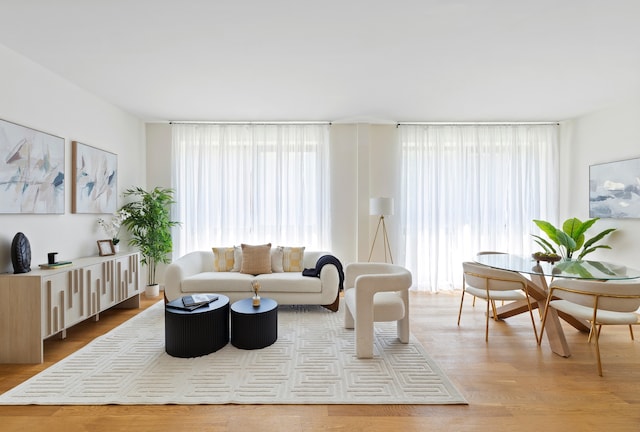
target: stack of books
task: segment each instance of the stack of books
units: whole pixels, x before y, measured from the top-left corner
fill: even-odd
[[[61,261],[56,263],[48,264],[40,264],[39,267],[43,269],[55,269],[69,266],[73,265],[71,261]]]
[[[207,305],[217,300],[219,296],[207,294],[195,294],[193,295],[184,296],[178,299],[169,302],[166,306],[178,309],[187,310],[191,311]]]

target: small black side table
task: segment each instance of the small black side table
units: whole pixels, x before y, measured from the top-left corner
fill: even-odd
[[[261,302],[259,307],[253,307],[252,302],[252,298],[247,298],[233,303],[231,306],[231,342],[235,347],[243,349],[258,349],[266,347],[274,343],[277,339],[277,311],[278,305],[275,300],[268,298],[261,298]]]
[[[185,358],[202,356],[216,351],[225,346],[229,341],[229,298],[223,295],[215,294],[219,298],[207,305],[191,311],[165,306],[165,348],[167,353],[172,356]],[[181,298],[175,301],[181,302]]]

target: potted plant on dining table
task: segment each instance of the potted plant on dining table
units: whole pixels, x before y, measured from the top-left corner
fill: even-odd
[[[566,261],[573,260],[573,253],[578,253],[577,261],[582,260],[584,256],[598,249],[612,249],[607,245],[595,245],[601,240],[616,229],[612,227],[601,232],[587,240],[585,236],[586,231],[594,225],[599,218],[588,219],[584,222],[577,218],[568,218],[559,229],[549,222],[541,220],[532,220],[548,237],[549,241],[538,235],[532,234],[537,244],[543,248],[544,252],[536,252],[542,255],[561,257]],[[557,245],[557,250],[551,243],[552,242]]]

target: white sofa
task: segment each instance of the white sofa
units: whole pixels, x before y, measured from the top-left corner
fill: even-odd
[[[168,265],[165,274],[165,295],[167,300],[171,301],[190,293],[220,293],[228,297],[232,302],[252,296],[251,282],[255,280],[260,282],[259,296],[275,299],[279,304],[312,304],[324,306],[333,311],[337,311],[338,307],[340,280],[340,273],[338,267],[333,264],[327,264],[322,266],[319,277],[303,276],[302,272],[283,272],[254,275],[231,271],[218,272],[214,271],[214,255],[212,251],[195,251],[181,257]],[[306,269],[315,268],[319,258],[331,253],[320,251],[304,251],[303,265]]]

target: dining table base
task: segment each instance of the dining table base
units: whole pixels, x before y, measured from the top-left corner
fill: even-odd
[[[545,326],[545,332],[549,345],[554,353],[563,357],[569,357],[571,354],[565,335],[562,329],[561,318],[577,329],[583,332],[588,332],[590,329],[589,323],[564,313],[559,313],[555,309],[549,308]],[[541,316],[546,303],[548,288],[546,280],[543,275],[531,275],[531,280],[528,285],[529,294],[537,301],[531,303],[531,307],[539,309]],[[528,312],[527,300],[522,300],[513,302],[497,308],[497,319],[503,319],[523,313]]]

